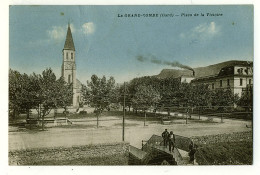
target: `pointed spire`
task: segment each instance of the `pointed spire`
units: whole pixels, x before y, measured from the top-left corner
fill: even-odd
[[[67,34],[64,46],[64,50],[71,50],[75,51],[75,49],[72,35],[70,27],[70,23],[68,23],[68,27]]]

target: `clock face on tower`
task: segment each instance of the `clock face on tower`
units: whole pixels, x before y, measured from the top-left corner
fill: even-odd
[[[74,63],[72,62],[65,62],[65,69],[72,69],[74,65]]]

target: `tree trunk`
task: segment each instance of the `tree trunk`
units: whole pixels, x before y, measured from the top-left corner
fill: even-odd
[[[45,112],[43,111],[42,113],[41,104],[40,106],[40,117],[42,121],[42,130],[44,130],[44,118]]]
[[[99,110],[97,113],[97,129],[99,126],[99,117],[101,113]]]
[[[200,107],[198,112],[199,116],[199,121],[200,119]]]
[[[27,119],[29,119],[30,111],[30,109],[27,109]]]
[[[144,126],[146,126],[146,111],[144,111]]]
[[[44,130],[44,113],[42,116],[42,130]]]
[[[16,111],[16,109],[14,109],[12,115],[13,121],[15,119]]]

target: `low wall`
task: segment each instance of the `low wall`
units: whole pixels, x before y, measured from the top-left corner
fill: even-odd
[[[194,141],[194,143],[198,145],[203,144],[211,144],[223,142],[229,142],[246,141],[253,141],[253,138],[252,131],[247,131],[249,132],[236,132],[229,134],[222,134],[214,135],[198,136],[190,138]]]
[[[190,138],[186,137],[185,137],[178,135],[175,134],[175,147],[179,149],[181,149],[185,151],[189,151],[189,147],[191,140]],[[149,151],[150,147],[150,145],[163,145],[163,138],[161,136],[153,135],[147,142],[143,147],[143,150],[147,152]]]
[[[40,148],[11,151],[9,153],[9,165],[127,165],[128,163],[129,148],[129,144],[124,142],[120,142],[122,143],[104,144],[91,145],[81,146],[75,146],[67,148],[63,147],[49,148]]]
[[[191,142],[191,139],[190,138],[177,135],[175,135],[175,147],[178,147],[176,148],[181,149],[185,151],[189,151],[189,146]]]

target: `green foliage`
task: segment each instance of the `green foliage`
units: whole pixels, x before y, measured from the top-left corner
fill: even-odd
[[[58,107],[63,107],[65,110],[66,112],[68,105],[69,107],[72,103],[73,93],[73,89],[72,84],[70,84],[66,83],[63,77],[59,78],[56,82],[56,89],[58,90],[56,94],[57,94],[57,96],[56,101],[57,99],[55,106]]]
[[[11,70],[10,68],[9,75],[9,110],[11,110],[14,118],[20,114],[20,113],[25,112],[29,115],[29,110],[37,106],[37,102],[34,100],[36,97],[36,92],[38,91],[37,86],[35,83],[34,75],[21,74],[17,71]]]
[[[124,102],[124,95],[125,97],[125,106],[129,108],[132,106],[132,100],[133,96],[134,86],[130,86],[132,85],[130,83],[126,83],[122,85],[118,87],[117,86],[118,95],[119,99],[118,97],[118,101],[121,106],[123,106]]]
[[[212,92],[212,105],[214,106],[218,106],[219,108],[219,110],[223,110],[224,111],[228,109],[232,106],[234,106],[234,105],[237,100],[237,96],[233,94],[233,93],[230,88],[225,90],[223,89],[217,89],[217,90]],[[225,107],[226,106],[228,107]]]
[[[14,114],[18,114],[21,112],[26,111],[29,117],[29,110],[34,108],[38,110],[39,117],[44,118],[50,111],[50,110],[58,107],[62,107],[66,108],[69,104],[70,106],[73,93],[72,92],[72,86],[67,84],[62,78],[57,80],[55,75],[50,68],[43,71],[41,75],[33,73],[33,74],[29,76],[26,74],[21,74],[17,71],[11,70],[10,68],[9,75],[9,108]]]
[[[143,89],[148,88],[149,91],[151,88],[158,93],[159,93],[160,99],[151,105],[156,109],[167,110],[169,111],[174,108],[182,106],[186,107],[215,106],[233,106],[238,100],[238,96],[232,93],[231,89],[223,90],[225,89],[220,89],[213,91],[209,89],[208,85],[202,84],[198,84],[196,85],[188,83],[181,83],[180,79],[172,78],[168,78],[162,79],[155,77],[151,77],[147,76],[147,77],[136,78],[132,80],[126,84],[126,106],[131,107],[138,108],[142,108],[145,104],[138,105],[137,100],[142,99],[140,93],[140,87],[143,87]],[[123,104],[123,100],[124,88],[122,85],[119,90],[121,104]],[[142,93],[148,93],[144,89]],[[151,106],[148,102],[145,106]],[[221,108],[225,110],[228,108]]]
[[[51,69],[47,69],[42,72],[42,75],[38,75],[34,74],[34,79],[36,98],[32,99],[38,104],[36,107],[36,111],[37,109],[40,118],[44,119],[45,116],[48,115],[51,110],[59,107],[63,107],[66,111],[67,106],[71,105],[73,93],[72,90],[72,85],[65,82],[63,78],[60,78],[57,80],[55,75]]]
[[[251,165],[252,164],[253,156],[253,146],[252,142],[240,141],[242,142],[231,142],[219,143],[204,145],[199,146],[199,147],[196,154],[195,153],[196,158],[196,162],[197,161],[199,165],[247,165]]]
[[[251,111],[253,106],[253,86],[247,86],[245,90],[245,91],[242,92],[242,96],[241,97],[238,101],[237,103],[239,106],[243,106],[241,107],[247,108],[247,110]]]
[[[200,84],[198,85],[193,85],[191,91],[190,95],[189,96],[190,104],[193,106],[209,106],[211,104],[212,100],[212,93],[208,87],[208,85]]]
[[[18,115],[19,115],[21,108],[22,110],[21,104],[22,106],[21,100],[22,84],[21,84],[23,81],[22,76],[19,72],[15,71],[14,71],[10,69],[9,72],[9,114],[10,112],[13,118],[14,118]]]
[[[161,98],[159,92],[156,90],[150,85],[146,86],[142,85],[140,85],[136,87],[136,92],[133,97],[132,100],[133,105],[135,109],[139,109],[146,110],[149,108],[153,106],[155,106],[155,104],[159,102],[160,98]]]
[[[118,91],[116,91],[115,81],[113,77],[111,77],[107,80],[105,76],[104,76],[101,78],[95,75],[92,75],[91,80],[90,82],[87,82],[87,87],[84,88],[84,94],[86,101],[100,113],[105,109],[108,109],[110,104],[111,104],[118,101]]]

